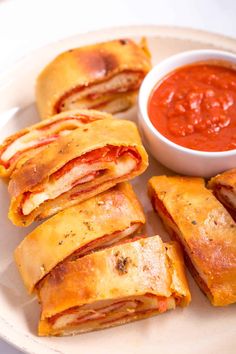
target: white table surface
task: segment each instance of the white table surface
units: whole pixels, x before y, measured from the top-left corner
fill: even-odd
[[[236,37],[236,1],[232,0],[115,0],[4,0],[0,0],[0,44],[1,48],[0,61],[0,73],[13,65],[15,61],[19,59],[33,49],[56,40],[75,34],[112,26],[150,24],[157,25],[173,25],[197,28],[220,33],[234,37]],[[19,354],[20,352],[11,346],[0,340],[0,354]]]

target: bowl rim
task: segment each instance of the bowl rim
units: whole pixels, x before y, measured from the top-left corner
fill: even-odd
[[[177,144],[173,142],[160,133],[154,126],[151,121],[148,114],[147,108],[150,95],[157,83],[161,81],[164,77],[176,69],[182,66],[188,65],[188,63],[184,64],[177,64],[174,68],[169,71],[165,72],[160,78],[156,80],[154,85],[149,83],[149,80],[151,80],[166,66],[179,61],[189,59],[189,64],[198,63],[207,59],[201,59],[201,56],[208,55],[213,57],[206,60],[209,60],[220,59],[224,61],[233,62],[236,64],[236,54],[226,51],[214,49],[199,49],[197,50],[190,50],[175,54],[168,57],[152,67],[152,68],[146,76],[143,81],[140,88],[138,97],[139,119],[142,119],[145,123],[154,136],[172,148],[186,154],[191,154],[196,156],[207,157],[212,157],[216,158],[236,155],[236,148],[231,150],[221,151],[204,151],[191,149]]]

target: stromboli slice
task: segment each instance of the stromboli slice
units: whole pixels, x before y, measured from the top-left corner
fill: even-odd
[[[232,169],[227,171],[212,178],[208,183],[208,187],[213,190],[214,193],[217,198],[231,211],[234,218],[236,219],[236,169]]]
[[[177,243],[163,243],[158,235],[122,244],[93,253],[73,261],[65,261],[57,267],[40,282],[38,289],[39,300],[42,306],[41,318],[38,331],[40,336],[57,335],[66,335],[85,332],[110,327],[145,318],[173,309],[177,306],[187,306],[191,298],[185,275],[183,261],[180,249]]]
[[[110,188],[120,182],[128,180],[140,174],[147,168],[148,162],[147,154],[142,144],[136,125],[130,121],[106,119],[87,124],[84,128],[78,128],[68,135],[57,140],[26,162],[21,168],[13,174],[9,186],[9,191],[12,197],[9,213],[9,217],[15,225],[26,226],[34,221],[43,219],[102,192]]]
[[[56,265],[69,257],[72,258],[79,257],[99,248],[109,246],[114,243],[129,236],[138,230],[145,223],[145,218],[140,204],[130,184],[124,182],[100,194],[73,207],[67,209],[59,213],[43,223],[30,233],[21,243],[14,252],[15,260],[25,285],[30,293],[34,291],[39,281],[53,269]]]
[[[218,306],[223,306],[236,302],[236,224],[229,214],[222,205],[206,187],[203,179],[191,177],[174,177],[158,176],[150,179],[149,184],[149,194],[155,210],[158,212],[171,236],[175,239],[179,240],[183,246],[186,256],[186,260],[191,272],[200,287],[206,294],[213,305]]]
[[[37,79],[36,92],[36,100],[40,116],[44,119],[57,113],[71,109],[80,108],[98,109],[112,113],[122,111],[129,108],[134,102],[139,87],[144,77],[151,68],[150,57],[146,44],[142,41],[140,45],[129,39],[120,39],[91,45],[70,50],[59,55],[52,62],[47,65]]]
[[[46,120],[23,129],[7,138],[4,141],[0,147],[0,176],[5,177],[9,177],[14,172],[15,168],[21,165],[30,158],[60,137],[68,134],[73,130],[83,125],[99,119],[112,119],[111,115],[92,110],[74,110],[72,111],[65,112],[56,115]]]

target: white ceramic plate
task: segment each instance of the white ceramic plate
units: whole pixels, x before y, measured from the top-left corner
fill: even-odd
[[[175,310],[149,319],[110,329],[72,337],[60,338],[39,338],[36,334],[39,315],[39,307],[36,301],[28,296],[23,286],[12,257],[13,251],[26,234],[33,229],[35,225],[24,229],[13,226],[7,218],[9,200],[6,183],[0,182],[0,201],[1,205],[0,222],[0,336],[25,352],[43,354],[63,353],[112,354],[206,354],[235,354],[236,348],[236,305],[232,305],[226,308],[213,308],[205,297],[200,291],[189,275],[189,279],[192,296],[192,302],[188,308]],[[222,36],[186,29],[163,27],[130,27],[111,29],[72,37],[58,42],[34,52],[22,60],[10,71],[0,77],[0,140],[12,133],[39,120],[34,103],[34,84],[36,76],[43,67],[47,63],[59,53],[67,49],[91,43],[115,38],[130,37],[137,39],[144,35],[148,38],[154,64],[170,55],[184,50],[204,48],[217,48],[236,52],[236,41]],[[144,174],[133,181],[135,189],[144,207],[147,218],[147,230],[149,235],[160,234],[165,240],[167,236],[159,220],[153,212],[149,201],[146,195],[146,183],[150,176],[169,172],[150,157],[150,166]],[[136,120],[136,107],[126,113],[119,116]]]

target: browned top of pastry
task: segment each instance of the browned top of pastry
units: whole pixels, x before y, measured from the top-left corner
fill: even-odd
[[[36,98],[40,114],[42,118],[55,114],[55,108],[59,99],[66,94],[74,89],[82,88],[92,84],[104,81],[121,72],[139,72],[145,75],[150,69],[150,58],[145,49],[129,39],[120,39],[86,46],[69,50],[59,55],[50,63],[46,66],[37,79],[36,92]]]

